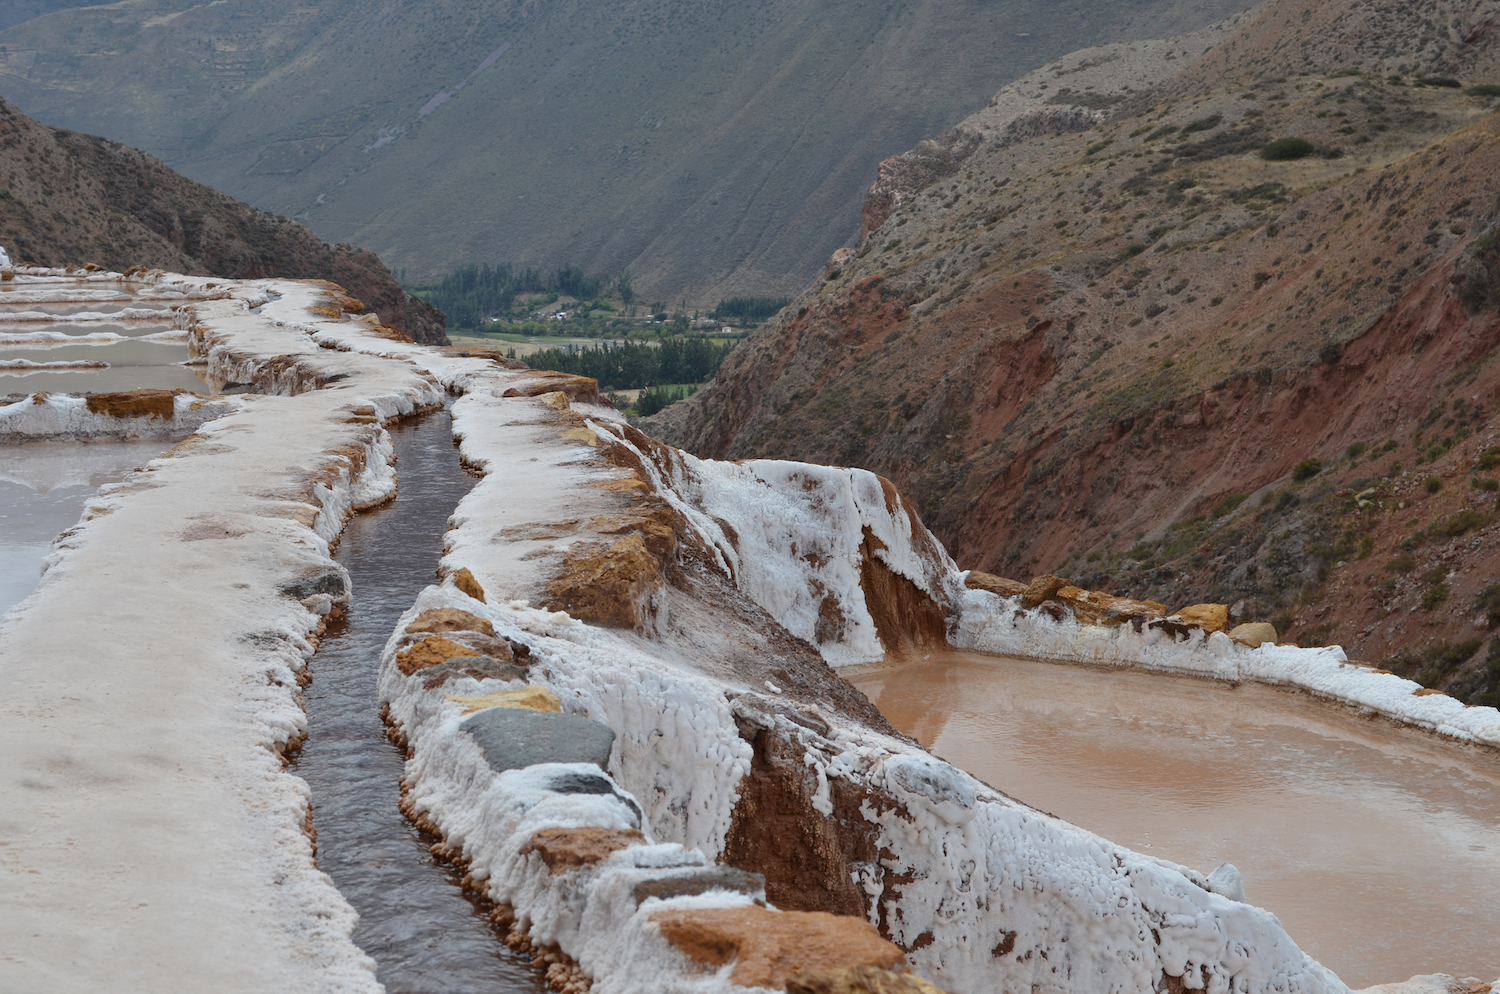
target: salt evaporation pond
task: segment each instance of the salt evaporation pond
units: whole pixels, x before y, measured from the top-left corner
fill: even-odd
[[[1302,948],[1356,988],[1437,972],[1492,979],[1500,974],[1500,757],[1301,694],[1255,684],[1235,685],[1134,671],[1098,669],[956,652],[850,676],[895,726],[938,755],[1018,799],[1129,847],[1206,873],[1224,861],[1240,868],[1249,901],[1275,913]]]
[[[0,465],[0,614],[27,597],[39,581],[40,565],[56,535],[75,524],[100,486],[121,480],[172,445],[169,441],[98,443],[46,443],[7,447]]]
[[[431,843],[398,811],[399,781],[404,769],[403,752],[385,738],[376,687],[381,652],[397,621],[421,589],[433,581],[450,513],[476,481],[460,467],[448,414],[442,413],[390,428],[397,454],[398,489],[394,502],[354,517],[345,529],[335,557],[352,575],[352,603],[345,618],[330,624],[312,661],[313,681],[304,692],[310,732],[295,769],[310,784],[320,866],[360,914],[353,940],[377,961],[377,977],[392,994],[542,994],[548,987],[527,957],[510,952],[484,914],[461,890],[457,873],[429,853]]]
[[[11,282],[0,285],[0,396],[21,394],[113,392],[143,388],[182,389],[197,393],[217,393],[218,387],[199,366],[182,365],[192,357],[183,336],[172,334],[172,311],[160,301],[136,301],[128,288],[75,281],[49,280],[38,282]],[[60,367],[60,363],[107,363],[107,368]],[[97,319],[100,315],[121,318],[116,321]],[[60,298],[52,301],[39,299],[49,295]]]

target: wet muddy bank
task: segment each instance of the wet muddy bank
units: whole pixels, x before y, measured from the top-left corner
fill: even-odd
[[[386,737],[375,686],[381,651],[400,615],[435,574],[450,513],[476,481],[460,467],[446,410],[390,427],[397,454],[398,491],[393,502],[355,516],[344,530],[335,558],[350,572],[354,597],[345,617],[329,624],[311,664],[314,679],[304,692],[310,733],[294,770],[311,785],[319,864],[361,916],[353,940],[377,961],[377,978],[393,993],[446,994],[453,992],[540,992],[546,985],[525,958],[510,951],[486,916],[461,888],[459,874],[428,851],[436,840],[417,831],[397,808],[405,756]]]
[[[851,676],[895,725],[947,760],[1019,799],[1136,850],[1207,872],[1224,861],[1240,868],[1249,901],[1275,913],[1303,949],[1355,988],[1436,972],[1492,977],[1499,973],[1500,912],[1492,898],[1500,889],[1500,758],[1488,750],[1455,744],[1304,695],[1250,683],[1236,685],[1132,671],[1103,670],[958,652]]]

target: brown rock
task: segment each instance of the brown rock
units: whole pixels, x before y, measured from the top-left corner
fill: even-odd
[[[1023,606],[1028,609],[1035,608],[1043,602],[1055,596],[1058,591],[1064,587],[1072,586],[1069,580],[1051,575],[1044,575],[1035,578],[1027,585],[1022,595]]]
[[[493,624],[487,619],[481,618],[471,613],[453,608],[438,608],[424,612],[405,628],[406,633],[437,633],[461,631],[477,631],[487,635],[493,635]]]
[[[788,981],[785,988],[786,994],[945,994],[937,986],[910,973],[897,973],[871,966],[859,966],[845,969],[817,971],[801,974]]]
[[[1080,623],[1096,625],[1116,625],[1135,620],[1146,621],[1162,617],[1166,614],[1166,606],[1158,602],[1138,601],[1068,585],[1059,589],[1055,596],[1072,610],[1075,617]]]
[[[503,662],[509,662],[515,659],[512,644],[506,639],[488,635],[475,631],[455,631],[444,634],[451,640],[482,655],[486,655]]]
[[[631,533],[607,546],[600,543],[586,543],[569,551],[561,573],[546,584],[548,598],[544,603],[548,609],[564,611],[577,619],[625,628],[644,629],[652,618],[651,599],[665,581],[661,564],[648,548],[645,537],[638,533]]]
[[[534,370],[526,380],[505,390],[502,397],[539,397],[556,392],[562,394],[561,404],[555,399],[544,401],[559,410],[567,410],[569,401],[580,403],[598,403],[600,399],[598,392],[598,380],[579,375],[547,370]]]
[[[455,586],[463,593],[482,603],[487,603],[484,591],[469,569],[465,567],[458,570],[452,576]]]
[[[970,589],[985,590],[1003,597],[1023,596],[1027,588],[1027,584],[988,573],[975,570],[971,570],[966,579],[966,586]]]
[[[1258,647],[1265,642],[1276,643],[1278,636],[1274,626],[1267,622],[1256,622],[1239,625],[1228,632],[1229,637],[1235,642],[1252,647]]]
[[[868,965],[887,970],[904,963],[903,951],[883,938],[867,920],[854,916],[836,916],[822,912],[779,912],[754,906],[736,908],[665,911],[651,916],[665,939],[691,959],[713,971],[736,960],[730,980],[737,985],[783,989],[792,978],[811,973]]]
[[[146,388],[121,392],[91,394],[87,396],[87,407],[92,412],[117,417],[154,417],[169,419],[173,417],[176,395],[187,391]]]
[[[898,658],[910,652],[934,648],[947,648],[947,616],[942,606],[907,577],[891,569],[878,555],[885,547],[866,525],[861,550],[860,588],[882,646],[889,657]],[[843,617],[834,594],[830,591],[825,597],[815,632],[820,642],[842,629]]]
[[[552,873],[563,873],[596,863],[616,851],[647,843],[643,833],[635,829],[614,829],[589,826],[578,828],[555,827],[539,830],[518,852],[524,856],[534,852],[539,854]]]
[[[1204,629],[1205,634],[1228,629],[1228,605],[1204,603],[1189,606],[1177,612],[1176,617],[1186,624]]]
[[[471,648],[438,636],[434,636],[416,643],[404,650],[398,652],[396,658],[398,669],[406,676],[423,669],[435,666],[449,659],[457,657],[476,657],[483,654]]]

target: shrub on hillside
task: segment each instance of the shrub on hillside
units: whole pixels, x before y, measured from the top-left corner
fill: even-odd
[[[1275,140],[1266,145],[1261,152],[1262,158],[1269,161],[1286,161],[1300,159],[1313,153],[1315,149],[1312,143],[1306,139],[1297,137],[1289,137]]]
[[[1193,121],[1181,128],[1181,134],[1185,135],[1198,132],[1211,130],[1219,125],[1223,119],[1221,113],[1216,113],[1210,116]]]
[[[1500,584],[1491,584],[1482,589],[1476,596],[1473,608],[1478,612],[1484,614],[1488,622],[1492,627],[1500,623]]]
[[[1460,88],[1462,84],[1456,79],[1445,77],[1439,77],[1426,76],[1422,77],[1417,77],[1414,81],[1417,85],[1442,88],[1451,88],[1455,89]]]
[[[685,399],[695,391],[693,387],[654,387],[644,391],[639,395],[635,404],[636,413],[643,417],[652,415],[678,401]]]
[[[1424,610],[1431,611],[1447,600],[1452,590],[1446,583],[1439,583],[1431,586],[1424,593],[1421,600],[1421,605]]]
[[[1425,479],[1423,485],[1425,490],[1430,494],[1435,494],[1442,488],[1442,480],[1434,475]]]
[[[1453,515],[1435,529],[1440,534],[1449,537],[1458,537],[1472,530],[1482,528],[1492,523],[1495,518],[1495,513],[1473,509],[1466,509]]]
[[[1320,459],[1310,457],[1299,462],[1293,471],[1292,477],[1295,482],[1302,482],[1312,478],[1320,473],[1324,467]]]
[[[1500,84],[1479,84],[1470,87],[1465,91],[1467,95],[1482,97],[1495,97],[1500,96]]]

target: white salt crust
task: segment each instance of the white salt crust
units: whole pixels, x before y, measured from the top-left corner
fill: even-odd
[[[190,394],[181,394],[174,398],[172,417],[116,417],[90,411],[85,397],[47,393],[40,402],[32,398],[0,407],[0,444],[16,444],[25,442],[67,440],[85,441],[166,439],[184,437],[208,422],[240,409],[242,401],[237,397],[207,399]]]

